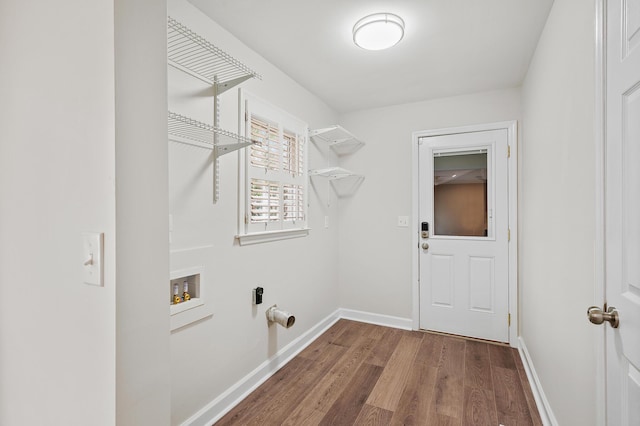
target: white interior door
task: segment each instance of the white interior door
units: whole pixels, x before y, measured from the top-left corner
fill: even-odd
[[[419,141],[419,220],[424,231],[428,227],[428,235],[422,234],[419,245],[419,328],[503,342],[509,342],[508,310],[509,305],[508,198],[508,180],[507,155],[508,133],[505,129],[435,136],[421,137]]]
[[[606,325],[606,343],[607,421],[609,425],[640,425],[640,0],[608,0],[606,11],[606,85],[605,194],[605,277],[606,299],[608,306],[617,308],[620,321],[619,329]]]

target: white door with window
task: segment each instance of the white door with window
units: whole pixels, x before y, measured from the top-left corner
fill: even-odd
[[[605,45],[606,51],[606,102],[605,125],[606,131],[604,157],[606,161],[604,166],[605,192],[604,202],[605,224],[605,292],[607,309],[616,309],[619,316],[619,325],[616,329],[605,322],[606,368],[606,402],[607,424],[613,426],[640,425],[640,88],[640,0],[607,0],[606,5]]]
[[[418,138],[419,245],[419,327],[424,329],[502,342],[509,342],[509,215],[508,192],[508,129],[500,129],[422,137]]]

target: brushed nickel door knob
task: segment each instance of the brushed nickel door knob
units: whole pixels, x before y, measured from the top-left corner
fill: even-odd
[[[596,306],[591,306],[593,307],[588,308],[587,314],[590,322],[598,325],[603,323],[607,320],[613,328],[619,328],[619,316],[618,312],[615,307],[608,307],[606,313],[600,308]]]

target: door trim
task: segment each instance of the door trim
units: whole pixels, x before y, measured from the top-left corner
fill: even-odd
[[[412,266],[412,328],[418,331],[420,310],[419,301],[419,251],[417,250],[419,243],[418,223],[419,219],[419,200],[418,175],[419,157],[418,146],[419,138],[430,136],[442,136],[455,134],[507,129],[507,142],[511,150],[508,162],[508,191],[509,225],[511,238],[509,244],[509,275],[508,279],[509,297],[509,311],[511,315],[511,323],[509,327],[509,343],[511,347],[518,347],[518,288],[517,284],[518,272],[517,252],[518,248],[517,204],[518,196],[518,155],[517,120],[440,129],[417,131],[412,133],[412,223],[414,227],[411,240]]]
[[[606,79],[605,62],[606,58],[605,45],[605,14],[606,0],[595,0],[595,7],[595,121],[594,125],[595,159],[595,219],[594,230],[595,234],[594,261],[594,296],[593,305],[603,306],[606,300],[605,287],[605,217],[604,213],[605,195],[604,189],[605,185],[605,125]],[[606,366],[605,327],[594,327],[595,357],[596,364],[595,379],[596,418],[595,423],[599,425],[605,425],[607,421],[606,402]]]

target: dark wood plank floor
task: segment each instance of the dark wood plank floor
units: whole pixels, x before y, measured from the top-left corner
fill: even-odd
[[[432,333],[402,330],[345,320],[340,320],[333,326],[219,421],[216,425],[488,425],[498,426],[542,425],[524,369],[517,350],[504,346]]]

